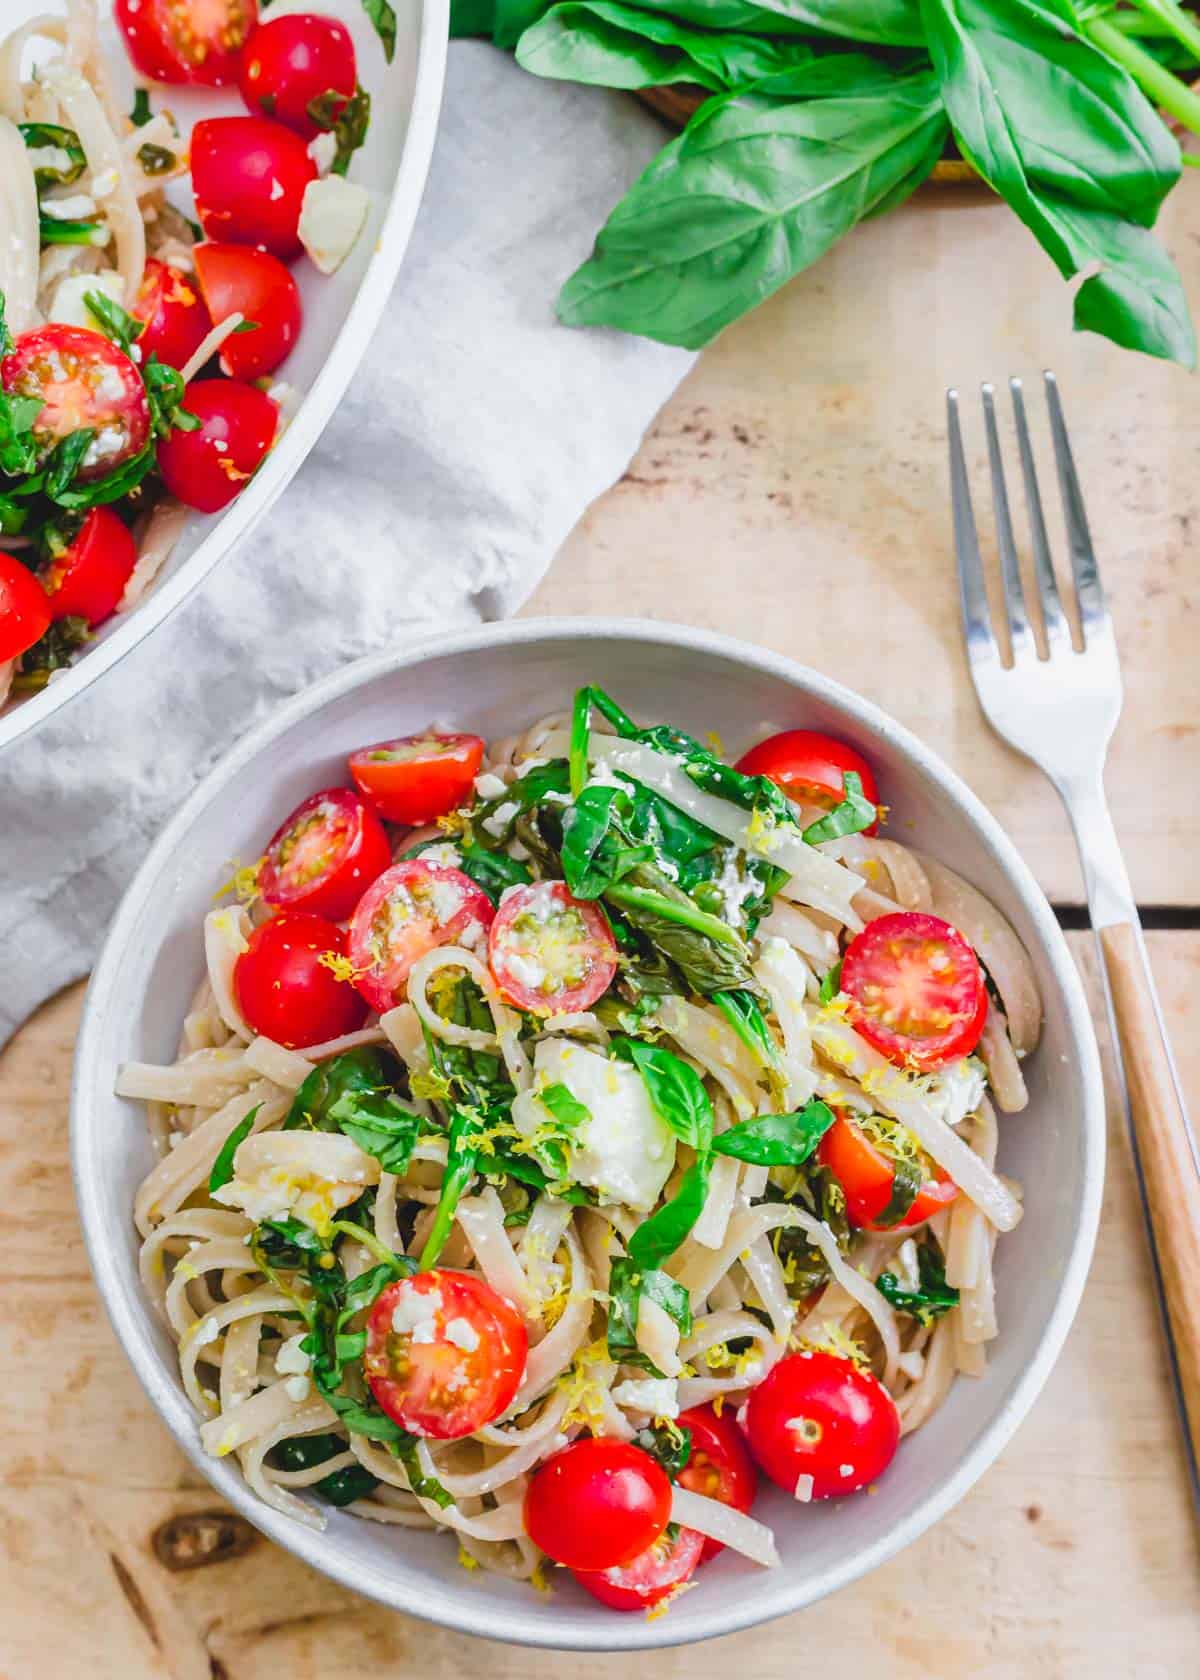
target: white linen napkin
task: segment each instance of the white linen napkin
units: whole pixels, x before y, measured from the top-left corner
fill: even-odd
[[[263,523],[171,618],[92,688],[0,760],[0,1045],[49,995],[87,972],[117,901],[160,826],[231,743],[285,698],[345,661],[460,623],[505,616],[521,606],[582,510],[624,470],[651,418],[691,363],[687,353],[607,332],[569,330],[556,323],[552,301],[616,199],[663,142],[661,126],[626,96],[533,79],[485,43],[452,42],[441,130],[412,245],[376,340],[313,454]]]

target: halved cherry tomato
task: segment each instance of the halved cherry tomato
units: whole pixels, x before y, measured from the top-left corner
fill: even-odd
[[[469,877],[456,868],[409,858],[384,871],[366,891],[353,914],[349,934],[350,952],[359,991],[381,1014],[402,1001],[409,971],[419,958],[438,945],[474,943],[491,924],[494,912],[490,899]]]
[[[627,1567],[657,1542],[670,1519],[671,1486],[666,1473],[654,1458],[637,1446],[617,1440],[585,1438],[572,1443],[542,1464],[532,1477],[525,1496],[524,1516],[527,1535],[552,1559],[574,1570],[590,1572]]]
[[[144,76],[164,83],[221,86],[236,79],[238,53],[257,20],[258,0],[115,0],[115,14],[133,63]]]
[[[274,371],[290,352],[300,332],[302,316],[299,290],[287,267],[269,252],[232,244],[202,243],[192,249],[197,275],[211,319],[219,321],[238,311],[254,329],[233,333],[223,342],[220,357],[222,369],[233,378],[250,381]]]
[[[234,991],[243,1016],[255,1032],[289,1048],[303,1048],[357,1030],[368,1012],[354,985],[336,975],[328,959],[345,957],[345,936],[334,922],[303,911],[285,911],[256,927],[234,967]]]
[[[301,248],[297,230],[305,189],[318,174],[302,140],[288,128],[262,117],[235,116],[206,119],[196,123],[192,133],[190,159],[197,213],[207,239],[258,246],[285,260],[298,255]]]
[[[343,24],[329,17],[307,14],[271,18],[256,29],[242,53],[238,86],[248,109],[282,122],[308,140],[333,124],[358,85],[353,41]],[[329,122],[320,125],[309,113],[309,104],[328,93],[341,94],[341,101],[330,101]]]
[[[27,567],[7,553],[0,551],[0,662],[15,659],[40,640],[50,625],[51,615],[46,594],[39,580]]]
[[[128,356],[99,332],[55,323],[20,334],[0,365],[0,379],[7,394],[40,399],[44,405],[33,422],[33,438],[46,453],[62,439],[86,427],[95,435],[74,477],[77,483],[93,482],[109,474],[142,451],[151,432],[149,410],[142,378]]]
[[[186,386],[183,407],[202,422],[198,430],[174,430],[157,444],[158,465],[168,490],[185,505],[207,513],[219,511],[239,494],[271,447],[278,423],[278,404],[256,387],[231,379],[196,380]]]
[[[840,989],[854,1001],[849,1018],[859,1034],[894,1063],[929,1070],[969,1054],[980,1041],[987,1010],[987,993],[977,955],[960,933],[941,918],[921,912],[899,912],[877,918],[852,940],[842,962]]]
[[[876,1379],[849,1360],[823,1351],[803,1351],[782,1358],[750,1394],[742,1421],[751,1452],[762,1470],[789,1494],[796,1495],[801,1476],[811,1478],[811,1499],[822,1499],[856,1492],[881,1475],[893,1459],[899,1439],[899,1415],[890,1394]]]
[[[519,1007],[543,1016],[589,1009],[607,990],[617,970],[617,948],[607,918],[596,903],[576,899],[562,881],[544,881],[509,888],[503,895],[489,938],[489,965],[504,994]]]
[[[689,1580],[704,1557],[706,1539],[695,1530],[680,1527],[673,1538],[666,1532],[651,1546],[627,1565],[598,1572],[574,1571],[575,1578],[590,1594],[609,1607],[623,1611],[647,1610],[675,1594]]]
[[[876,1223],[891,1199],[895,1174],[894,1167],[853,1120],[839,1113],[833,1125],[822,1137],[818,1151],[819,1161],[833,1173],[845,1195],[848,1215],[856,1226],[871,1229],[889,1228]],[[925,1181],[907,1213],[892,1228],[918,1225],[958,1198],[958,1188],[950,1178],[940,1174]]]
[[[48,598],[52,618],[56,621],[71,616],[82,616],[93,629],[109,618],[116,609],[136,563],[137,549],[132,535],[118,516],[106,505],[89,510],[78,533],[63,553],[56,557],[41,579]]]
[[[339,922],[348,916],[365,891],[391,863],[391,846],[378,818],[368,804],[354,791],[339,786],[310,796],[286,819],[269,843],[257,881],[263,898],[271,906],[309,910]]]
[[[369,1316],[364,1367],[372,1394],[386,1413],[410,1434],[437,1439],[455,1439],[469,1435],[497,1419],[511,1404],[523,1376],[528,1343],[524,1322],[513,1306],[477,1275],[437,1268],[391,1283],[379,1296]]]
[[[841,802],[844,795],[843,775],[850,770],[860,776],[864,797],[878,806],[878,790],[872,767],[855,749],[836,739],[818,732],[797,729],[778,733],[757,744],[737,762],[736,769],[747,775],[762,775],[774,782],[791,798],[800,803],[828,809]],[[875,834],[878,824],[873,824],[865,832]]]
[[[471,794],[484,751],[484,740],[472,734],[426,734],[398,738],[358,749],[348,760],[352,779],[386,820],[416,827],[430,822],[463,804]]]
[[[691,1430],[691,1452],[687,1463],[678,1478],[679,1484],[689,1490],[721,1502],[743,1512],[750,1510],[757,1492],[757,1475],[743,1438],[730,1412],[717,1413],[710,1404],[684,1411],[677,1420],[680,1428]],[[723,1543],[706,1537],[699,1561],[706,1562],[724,1550]]]
[[[181,370],[200,346],[213,324],[194,278],[154,257],[148,257],[139,291],[131,313],[146,325],[137,342],[144,359],[153,354],[166,365]]]

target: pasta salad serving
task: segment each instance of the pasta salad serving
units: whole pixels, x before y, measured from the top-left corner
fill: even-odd
[[[272,448],[293,393],[276,376],[302,331],[301,295],[288,264],[305,254],[326,274],[343,261],[366,223],[367,189],[345,177],[353,154],[367,134],[370,100],[358,81],[352,37],[336,18],[294,13],[259,22],[257,0],[115,0],[116,23],[137,74],[165,87],[138,86],[130,110],[119,101],[100,38],[96,0],[66,0],[63,14],[37,16],[0,40],[0,705],[51,680],[111,617],[134,606],[157,577],[192,512],[218,513],[239,495]],[[169,86],[231,84],[240,113],[205,117],[184,135],[170,113]]]
[[[116,1090],[146,1103],[159,1158],[135,1196],[143,1281],[178,1343],[181,1377],[208,1454],[237,1457],[249,1486],[273,1508],[319,1528],[330,1505],[377,1522],[449,1532],[463,1562],[545,1586],[547,1559],[611,1608],[660,1613],[723,1548],[768,1569],[779,1562],[772,1529],[752,1513],[762,1475],[802,1505],[868,1492],[961,1375],[979,1375],[996,1333],[993,1247],[1021,1219],[1020,1187],[997,1171],[997,1113],[1026,1105],[1021,1061],[1038,1043],[1042,1008],[1028,955],[998,909],[948,867],[879,833],[886,814],[870,764],[842,741],[797,728],[769,737],[736,762],[668,724],[640,726],[602,689],[583,687],[572,707],[503,742],[440,729],[362,747],[348,758],[348,785],[317,790],[283,821],[258,862],[238,869],[202,929],[206,970],[171,1065],[125,1064]]]

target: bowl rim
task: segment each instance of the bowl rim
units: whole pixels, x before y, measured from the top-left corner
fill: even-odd
[[[804,1608],[877,1568],[940,1519],[994,1462],[1032,1406],[1059,1355],[1080,1301],[1098,1230],[1106,1148],[1106,1111],[1098,1048],[1081,980],[1055,916],[1033,875],[999,824],[954,771],[909,731],[869,701],[810,667],[720,632],[646,619],[552,617],[488,624],[421,639],[403,649],[354,661],[300,693],[247,734],[208,772],[151,847],[117,909],[90,982],[77,1043],[70,1104],[70,1137],[74,1189],[90,1262],[106,1312],[138,1380],[178,1444],[201,1475],[261,1532],[336,1582],[384,1605],[461,1632],[525,1646],[599,1652],[664,1648],[730,1634]],[[783,1576],[769,1600],[748,1594],[744,1608],[698,1613],[687,1624],[633,1617],[600,1618],[567,1640],[539,1604],[527,1610],[474,1606],[469,1591],[419,1606],[406,1599],[403,1577],[379,1573],[364,1582],[318,1534],[261,1503],[235,1468],[202,1452],[191,1407],[179,1385],[157,1375],[151,1309],[142,1292],[101,1286],[114,1234],[102,1223],[98,1199],[98,1128],[89,1122],[89,1094],[107,1074],[100,1058],[109,1001],[145,901],[168,861],[183,846],[195,816],[248,764],[260,757],[278,736],[333,702],[380,677],[420,666],[430,659],[559,638],[582,642],[619,639],[733,660],[834,705],[894,747],[960,808],[1028,913],[1063,1003],[1068,1034],[1076,1049],[1082,1113],[1082,1160],[1078,1218],[1052,1310],[1041,1330],[1034,1354],[998,1411],[973,1440],[958,1465],[887,1534],[819,1574]]]
[[[294,478],[335,412],[368,347],[401,268],[423,196],[431,162],[444,89],[449,28],[449,0],[416,0],[420,13],[410,117],[376,244],[340,329],[296,413],[254,480],[217,518],[179,570],[159,582],[111,631],[57,678],[0,717],[0,753],[28,735],[90,687],[152,633],[250,533]]]

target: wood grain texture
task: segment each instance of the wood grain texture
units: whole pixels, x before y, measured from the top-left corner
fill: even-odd
[[[1138,1155],[1145,1184],[1171,1325],[1177,1365],[1196,1462],[1200,1465],[1200,1179],[1173,1082],[1133,925],[1126,923],[1101,929],[1100,942],[1111,990],[1117,1037],[1122,1048]]]
[[[1053,366],[1059,378],[1125,671],[1126,703],[1109,762],[1108,793],[1139,903],[1200,904],[1200,803],[1190,794],[1200,783],[1200,660],[1196,660],[1200,517],[1200,407],[1194,375],[1070,331],[1070,292],[1012,213],[985,193],[962,187],[956,194],[932,194],[859,228],[824,259],[716,341],[659,416],[626,474],[585,516],[526,610],[530,613],[637,614],[722,629],[809,663],[879,703],[948,759],[1004,824],[1054,901],[1083,902],[1076,854],[1056,796],[1041,774],[991,733],[978,710],[961,646],[946,468],[943,387],[959,385],[981,534],[989,550],[991,518],[977,382],[1024,376],[1043,483],[1054,485],[1038,371]],[[1200,298],[1200,237],[1192,210],[1200,182],[1189,178],[1169,200],[1157,228],[1180,267],[1190,296]],[[1050,541],[1066,552],[1057,498],[1047,495]],[[1027,533],[1023,500],[1013,494],[1018,541]],[[1013,445],[1007,401],[1000,403],[1002,435]]]
[[[189,1469],[144,1399],[111,1334],[87,1267],[69,1196],[66,1099],[81,987],[43,1008],[0,1058],[0,1276],[0,1343],[6,1350],[7,1427],[0,1443],[0,1680],[376,1680],[442,1680],[481,1667],[495,1680],[624,1680],[724,1680],[733,1665],[756,1680],[795,1680],[807,1653],[819,1653],[823,1672],[928,1680],[1188,1680],[1200,1669],[1200,1563],[1123,1138],[1115,1121],[1100,1243],[1079,1318],[1043,1397],[1001,1460],[941,1524],[872,1576],[801,1615],[726,1640],[641,1657],[570,1656],[483,1644],[374,1607],[335,1587],[258,1536],[236,1559],[180,1571],[161,1560],[167,1532],[178,1556],[178,1522],[220,1510],[220,1503]],[[1194,1099],[1199,1095],[1200,934],[1152,935],[1156,975]],[[1072,936],[1095,998],[1091,940]]]

